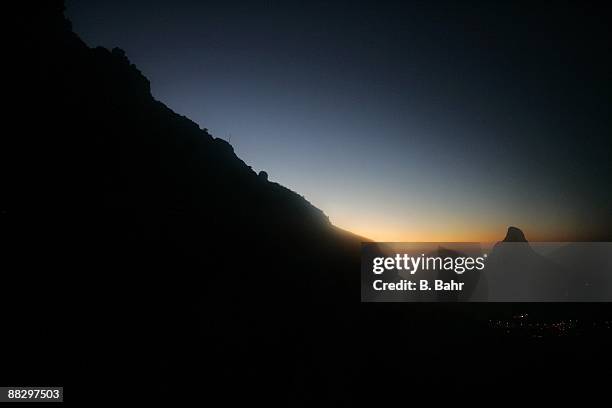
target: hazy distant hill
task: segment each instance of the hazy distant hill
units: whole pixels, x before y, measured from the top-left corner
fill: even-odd
[[[521,300],[525,302],[552,301],[560,301],[567,300],[567,274],[565,270],[545,257],[535,252],[526,239],[524,234],[519,228],[509,227],[505,238],[494,246],[488,259],[486,271],[491,300],[502,301],[514,301]]]

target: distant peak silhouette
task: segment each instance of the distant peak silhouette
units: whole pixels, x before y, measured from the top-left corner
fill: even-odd
[[[523,231],[516,227],[512,226],[508,227],[507,233],[503,241],[504,242],[528,242],[524,235]]]

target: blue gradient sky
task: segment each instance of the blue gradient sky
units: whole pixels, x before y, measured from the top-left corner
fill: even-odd
[[[76,31],[90,46],[121,47],[150,80],[154,96],[216,136],[230,140],[238,155],[256,170],[267,170],[271,179],[297,191],[328,214],[335,225],[379,241],[429,241],[492,240],[502,238],[508,224],[522,227],[531,240],[570,240],[588,236],[610,221],[610,196],[604,191],[609,179],[610,92],[605,88],[610,62],[605,25],[587,11],[538,9],[523,11],[507,5],[456,6],[451,3],[407,5],[359,2],[283,2],[270,7],[254,2],[118,2],[67,2],[67,13]]]

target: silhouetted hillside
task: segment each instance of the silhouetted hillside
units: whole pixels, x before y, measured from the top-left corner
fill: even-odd
[[[150,83],[120,49],[89,48],[73,32],[63,16],[61,2],[48,2],[31,23],[38,74],[34,85],[41,99],[30,115],[42,125],[40,138],[30,140],[32,153],[13,194],[27,211],[23,222],[15,221],[7,235],[23,236],[36,230],[42,247],[14,245],[14,257],[35,275],[58,277],[37,287],[38,299],[22,312],[35,312],[46,303],[59,313],[67,290],[81,300],[64,307],[79,314],[78,342],[87,364],[110,373],[118,383],[159,383],[168,390],[175,385],[203,382],[199,373],[215,376],[208,385],[221,391],[243,376],[256,392],[255,381],[296,380],[279,372],[295,373],[296,355],[306,360],[312,349],[320,349],[309,336],[332,326],[338,328],[337,315],[355,321],[358,315],[346,312],[359,300],[359,251],[361,238],[334,227],[325,215],[300,195],[257,174],[234,154],[233,147],[151,97]],[[32,370],[15,360],[13,370],[26,374]],[[44,340],[27,337],[32,349]],[[57,330],[50,336],[63,343]],[[269,370],[248,372],[264,365]],[[21,276],[15,276],[16,283],[25,283]],[[13,296],[31,296],[25,291]]]
[[[4,383],[55,383],[68,384],[85,379],[99,385],[101,379],[120,388],[116,393],[141,401],[213,400],[281,402],[292,407],[381,402],[379,390],[405,385],[406,373],[413,372],[412,387],[433,391],[442,382],[458,390],[479,380],[501,389],[499,380],[525,369],[518,360],[505,367],[491,366],[490,354],[500,351],[486,329],[485,318],[491,311],[488,305],[418,304],[360,304],[360,237],[335,228],[325,215],[301,196],[255,172],[234,154],[233,147],[151,97],[150,83],[120,49],[89,48],[72,31],[60,1],[45,2],[24,24],[32,66],[37,72],[30,85],[37,96],[21,109],[27,118],[11,136],[22,153],[9,158],[11,179],[3,212],[3,242],[9,271],[5,283],[5,314],[17,317],[3,347],[13,351],[4,362]],[[462,380],[456,373],[474,370]],[[437,353],[449,350],[462,350],[456,354]],[[133,394],[133,389],[155,391]]]
[[[234,154],[232,147],[150,97],[149,81],[132,65],[122,51],[88,47],[72,32],[59,7],[40,16],[38,42],[40,88],[45,102],[40,110],[46,139],[31,176],[23,185],[33,183],[40,186],[29,200],[32,229],[51,232],[44,247],[67,275],[66,281],[82,300],[86,333],[79,336],[89,364],[105,372],[111,367],[121,367],[111,374],[117,383],[161,383],[171,398],[173,387],[191,383],[199,389],[206,376],[206,389],[242,398],[234,393],[235,382],[242,382],[245,396],[260,393],[270,399],[266,384],[273,384],[281,401],[302,393],[303,402],[347,398],[348,389],[361,379],[360,366],[377,367],[379,358],[368,349],[368,338],[411,338],[420,343],[436,343],[439,332],[454,332],[454,326],[440,326],[442,306],[392,306],[388,309],[364,309],[359,303],[359,251],[361,238],[334,228],[324,214],[298,195],[257,175]],[[395,325],[397,318],[413,322],[407,327]]]

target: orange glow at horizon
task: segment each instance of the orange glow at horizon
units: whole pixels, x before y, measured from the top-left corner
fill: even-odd
[[[530,242],[561,242],[589,240],[592,235],[592,227],[577,217],[573,207],[562,200],[553,200],[507,192],[496,194],[488,192],[489,186],[478,186],[485,192],[463,188],[458,192],[453,192],[450,187],[443,188],[426,185],[412,189],[398,189],[391,196],[386,190],[393,185],[384,184],[384,179],[367,188],[355,186],[354,190],[340,189],[326,190],[321,183],[309,185],[306,197],[317,207],[323,210],[335,226],[376,242],[496,242],[504,239],[508,228],[512,226],[520,228]]]
[[[535,242],[554,242],[578,240],[576,236],[569,231],[558,228],[546,231],[538,231],[537,226],[530,225],[510,224],[475,225],[470,227],[457,223],[445,227],[437,225],[416,225],[410,228],[379,226],[365,222],[343,223],[336,223],[332,221],[334,225],[358,235],[376,242],[495,242],[503,240],[509,226],[519,227],[525,234],[528,241]]]

